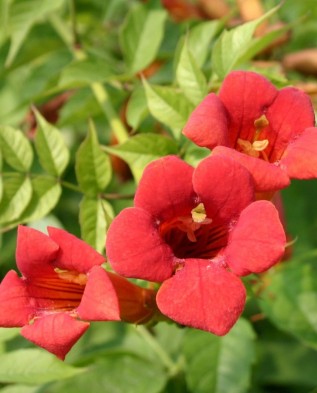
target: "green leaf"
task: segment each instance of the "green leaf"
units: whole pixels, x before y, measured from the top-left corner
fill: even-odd
[[[131,9],[131,10],[122,26],[119,37],[122,50],[130,72],[134,74],[148,66],[155,58],[160,45],[163,38],[165,21],[167,16],[167,12],[161,9],[149,10],[144,5],[138,5]]]
[[[34,386],[20,385],[8,385],[0,390],[1,393],[39,393],[38,387]]]
[[[69,161],[70,156],[69,151],[66,146],[65,142],[59,130],[52,125],[47,122],[44,118],[38,111],[34,109],[34,111],[38,125],[35,137],[35,145],[39,158],[41,164],[44,169],[50,174],[55,176],[60,177],[64,171]]]
[[[21,174],[15,173],[8,174],[3,174],[3,185],[4,183],[3,196],[0,205],[0,224],[6,224],[15,220],[19,218],[27,206],[31,199],[32,195],[32,187],[31,180],[26,176]]]
[[[44,176],[38,176],[34,178],[33,177],[32,182],[33,194],[30,202],[20,218],[19,222],[29,222],[38,220],[46,216],[56,205],[60,198],[62,191],[61,185],[55,181],[57,180]]]
[[[8,35],[11,39],[11,45],[6,60],[6,66],[10,66],[17,54],[26,38],[27,35],[33,25],[62,6],[65,0],[28,0],[26,1],[16,1],[12,3],[9,9],[9,17],[7,27],[7,31]]]
[[[205,62],[209,52],[209,46],[213,39],[217,36],[224,26],[224,22],[221,20],[214,20],[212,21],[204,22],[200,23],[194,27],[189,31],[187,39],[188,43],[188,50],[191,52],[192,56],[195,60],[198,67],[202,67]]]
[[[0,355],[0,362],[1,366],[0,371],[0,381],[3,383],[14,383],[39,384],[71,377],[82,372],[82,370],[71,366],[59,360],[54,356],[40,349],[22,349]]]
[[[186,380],[192,392],[199,393],[238,393],[247,392],[250,383],[251,369],[255,354],[254,347],[254,342],[255,336],[250,324],[246,320],[240,319],[230,332],[230,333],[223,337],[218,337],[206,332],[195,330],[187,330],[184,340],[184,352],[187,363],[186,374]]]
[[[26,172],[29,171],[33,161],[33,151],[30,143],[23,133],[20,131],[8,126],[0,126],[0,147],[2,151],[4,158],[10,166],[18,171]]]
[[[112,218],[114,217],[114,214],[111,205],[105,201],[101,199],[95,199],[84,196],[80,204],[79,217],[82,238],[99,252],[103,252],[105,247],[106,232]]]
[[[67,88],[71,88],[87,86],[95,82],[103,82],[109,79],[113,74],[111,67],[103,60],[96,58],[91,59],[76,60],[64,68],[62,72],[58,83],[58,87],[63,89]]]
[[[135,130],[138,128],[142,121],[148,113],[148,109],[147,102],[144,89],[142,87],[138,87],[133,90],[127,106],[127,121],[130,126]]]
[[[77,180],[82,190],[85,194],[93,196],[104,190],[111,180],[111,165],[110,158],[101,149],[98,140],[96,131],[92,122],[90,122],[87,136],[79,148],[76,155],[76,163],[75,167]]]
[[[143,80],[149,109],[151,113],[156,119],[170,127],[176,137],[180,137],[180,130],[185,124],[190,114],[194,107],[184,96],[183,94],[174,88],[170,87],[149,85],[146,80]]]
[[[186,39],[180,55],[179,62],[176,71],[176,75],[177,81],[179,85],[183,91],[188,100],[192,102],[193,105],[198,105],[207,94],[207,82],[205,77],[188,48],[188,43]]]
[[[276,12],[281,7],[279,5],[272,9],[258,19],[245,23],[229,31],[225,30],[216,43],[212,52],[212,65],[213,71],[217,74],[219,78],[223,79],[231,70],[242,62],[247,60],[246,54],[249,50],[249,46],[252,41],[252,37],[257,26]]]
[[[157,362],[149,363],[149,361],[135,356],[110,354],[109,356],[105,356],[94,365],[90,367],[86,372],[75,377],[50,386],[50,393],[84,393],[88,392],[93,393],[107,392],[120,393],[161,393],[167,381],[167,376],[163,371]]]
[[[131,138],[122,144],[111,147],[106,147],[106,150],[115,155],[121,158],[129,164],[129,165],[137,182],[141,177],[145,166],[152,161],[163,156],[171,154],[177,154],[178,147],[175,141],[163,136],[155,134],[140,134]]]
[[[5,328],[1,327],[0,330],[0,342],[2,342],[10,340],[20,334],[20,328]]]
[[[261,294],[259,301],[262,310],[277,327],[293,335],[311,347],[317,349],[317,283],[316,279],[317,275],[316,254],[315,252],[311,259],[289,261],[281,265],[279,270],[274,269],[267,273],[265,277],[265,281],[268,285]]]

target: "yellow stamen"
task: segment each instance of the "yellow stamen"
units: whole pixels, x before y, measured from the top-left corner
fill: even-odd
[[[63,279],[63,280],[81,285],[86,285],[87,281],[87,275],[82,273],[76,273],[78,272],[63,270],[58,268],[54,268],[55,272],[58,274],[59,278]]]
[[[266,149],[269,144],[269,141],[266,139],[263,140],[255,141],[252,143],[252,148],[256,151],[260,152]]]

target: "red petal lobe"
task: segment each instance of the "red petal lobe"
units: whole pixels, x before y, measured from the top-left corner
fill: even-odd
[[[87,273],[93,266],[100,265],[105,262],[105,258],[89,245],[80,239],[64,230],[52,227],[48,227],[49,236],[60,246],[60,251],[55,265],[59,268],[82,273]]]
[[[194,202],[195,196],[192,185],[192,179],[193,169],[191,166],[175,156],[168,156],[163,158],[156,160],[147,166],[140,181],[135,197],[135,206],[143,209],[155,217],[164,220],[183,215],[189,212],[194,206]]]
[[[279,190],[289,186],[290,182],[288,174],[281,167],[258,158],[252,157],[229,148],[219,146],[214,149],[212,153],[215,157],[216,156],[230,157],[246,168],[250,173],[252,175],[255,186],[256,192],[262,192]]]
[[[287,147],[292,140],[302,134],[305,129],[306,128],[315,126],[315,119],[312,104],[309,97],[303,92],[294,88],[289,87],[281,90],[280,91],[276,99],[267,112],[267,117],[270,123],[270,125],[276,135],[275,141],[272,141],[274,148],[273,152],[269,155],[272,162],[279,160]]]
[[[212,155],[201,162],[196,169],[194,175],[193,180],[194,188],[204,205],[209,218],[225,223],[238,216],[243,209],[254,200],[254,186],[251,175],[243,166],[231,159],[226,157],[221,157]]]
[[[137,208],[126,208],[112,222],[108,231],[106,245],[108,259],[111,265],[116,272],[124,276],[134,278],[139,278],[151,281],[161,282],[170,277],[173,271],[173,262],[174,256],[170,248],[159,235],[158,227],[153,218],[144,210]]]
[[[120,310],[117,295],[112,283],[108,276],[107,272],[102,268],[96,265],[88,274],[88,279],[81,302],[77,310],[78,313],[81,319],[91,321],[99,321],[120,320]]]
[[[228,145],[228,121],[226,111],[218,96],[212,93],[207,96],[195,109],[190,116],[182,132],[188,138],[199,146],[206,147],[210,149],[218,145]]]
[[[19,269],[25,277],[30,277],[44,273],[52,272],[52,264],[58,253],[59,248],[57,244],[45,234],[37,230],[21,225],[18,228],[18,232],[16,254],[16,262]]]
[[[291,178],[304,179],[317,178],[317,128],[312,127],[305,130],[295,141],[290,144],[286,150],[284,155],[281,160],[281,165],[286,167],[286,171]]]
[[[228,112],[229,120],[229,129],[230,147],[234,147],[236,141],[238,137],[245,140],[249,140],[254,131],[254,121],[260,117],[272,103],[279,92],[272,83],[262,76],[254,72],[234,71],[227,76],[223,82],[222,87],[219,93],[219,97],[223,103]]]
[[[234,273],[240,276],[247,275],[251,273],[260,273],[265,271],[278,262],[284,254],[286,242],[285,234],[277,210],[271,202],[265,201],[256,201],[250,205],[243,211],[230,235],[227,248],[225,250],[225,254],[226,262]]]
[[[0,327],[21,327],[27,323],[32,318],[34,313],[28,294],[26,287],[22,279],[18,277],[17,273],[11,269],[6,275],[2,281],[0,287]]]
[[[181,324],[210,332],[220,336],[227,334],[239,317],[243,310],[246,297],[246,291],[240,279],[233,274],[227,271],[222,267],[216,265],[211,261],[188,259],[184,268],[176,272],[174,276],[163,283],[157,295],[157,303],[161,312],[173,320]]]
[[[56,314],[52,314],[35,320],[33,324],[24,326],[21,331],[21,334],[28,340],[54,354],[59,358],[63,360],[72,347],[86,331],[89,326],[89,322],[82,322],[75,319],[64,313],[60,313]]]

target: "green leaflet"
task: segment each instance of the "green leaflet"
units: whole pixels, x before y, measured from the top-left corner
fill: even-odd
[[[62,135],[59,130],[47,122],[44,118],[38,111],[34,109],[34,111],[38,124],[38,128],[36,132],[35,139],[35,145],[38,156],[42,167],[50,174],[54,176],[60,177],[63,173],[67,166],[70,158],[69,151],[66,145]]]
[[[75,167],[77,180],[82,190],[85,194],[94,196],[105,189],[111,179],[111,163],[109,158],[106,153],[102,151],[98,141],[96,131],[92,122],[90,122],[87,136],[78,149],[76,156],[76,163]]]
[[[166,11],[161,9],[153,10],[148,10],[144,5],[138,5],[131,9],[130,13],[127,16],[120,32],[120,43],[129,71],[134,74],[148,66],[155,58],[157,52],[163,38],[165,21],[167,16]]]

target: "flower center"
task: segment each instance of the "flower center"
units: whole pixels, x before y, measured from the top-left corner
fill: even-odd
[[[217,255],[222,248],[227,245],[228,232],[226,227],[217,225],[209,218],[207,216],[203,203],[201,203],[192,210],[189,215],[177,217],[169,221],[162,223],[159,228],[160,234],[165,241],[172,249],[175,256],[181,259],[191,258],[210,259]]]
[[[70,271],[61,270],[56,268],[51,274],[44,276],[28,279],[27,280],[30,297],[34,300],[39,315],[55,312],[70,311],[75,310],[80,304],[87,280],[87,276],[81,273]]]
[[[270,123],[264,114],[262,116],[254,121],[255,131],[253,138],[251,142],[249,140],[245,140],[238,138],[237,142],[238,146],[238,150],[250,156],[258,158],[262,157],[265,161],[269,161],[267,155],[265,151],[269,144],[269,139],[259,139],[264,130]]]

